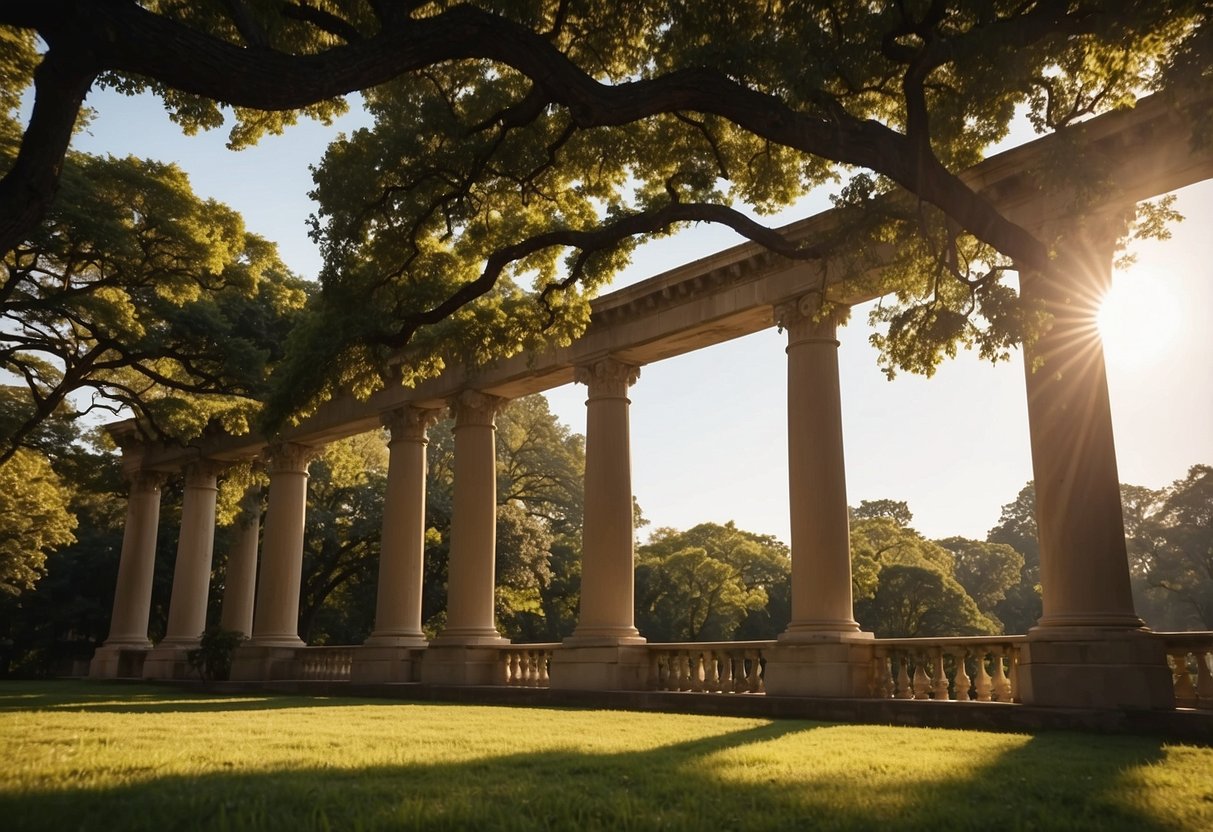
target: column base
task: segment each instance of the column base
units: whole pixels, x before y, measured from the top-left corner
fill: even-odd
[[[420,646],[405,644],[397,646],[382,646],[369,640],[364,645],[354,650],[350,679],[352,683],[370,683],[415,682],[420,680],[420,669],[426,647],[423,639]]]
[[[499,650],[492,646],[456,645],[441,645],[435,642],[421,654],[420,669],[420,681],[425,684],[459,686],[504,685],[506,681],[504,664]],[[501,644],[509,644],[508,640],[501,639]]]
[[[872,668],[872,632],[851,632],[800,631],[781,634],[775,647],[765,653],[764,684],[767,695],[776,696],[804,696],[838,698],[865,697],[869,695],[869,685]]]
[[[89,664],[88,677],[93,678],[142,678],[144,661],[153,648],[149,641],[142,644],[104,644],[96,650]]]
[[[430,642],[430,646],[455,647],[491,647],[507,645],[511,642],[494,629],[462,629],[456,630],[446,629]]]
[[[1148,631],[1136,629],[1037,627],[1029,631],[1027,642],[1020,647],[1018,667],[1018,695],[1024,704],[1041,706],[1113,709],[1173,709],[1175,705],[1172,675],[1168,664],[1164,642]]]
[[[256,645],[245,643],[238,647],[234,652],[230,676],[231,681],[270,681],[291,678],[296,658],[296,647],[287,647]]]
[[[198,673],[190,667],[187,656],[188,650],[197,647],[197,642],[190,647],[166,645],[162,642],[148,653],[142,667],[142,678],[168,680],[198,678]]]
[[[553,652],[550,669],[550,688],[555,689],[582,690],[646,690],[649,665],[647,646],[620,644],[601,646],[584,645],[571,639],[565,640],[560,649]]]
[[[563,640],[562,645],[566,647],[611,647],[629,645],[642,645],[647,643],[647,639],[640,635],[636,628],[579,628],[575,629],[572,635]]]

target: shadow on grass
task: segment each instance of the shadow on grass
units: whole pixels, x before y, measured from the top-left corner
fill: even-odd
[[[381,700],[252,694],[245,695],[219,694],[174,689],[149,684],[59,680],[13,681],[0,681],[0,712],[55,710],[73,710],[103,713],[181,713],[287,709],[307,707],[346,706],[365,704],[386,704]]]
[[[382,765],[353,768],[331,766],[263,771],[215,771],[194,776],[170,775],[116,788],[51,788],[19,794],[0,794],[0,815],[8,828],[26,830],[290,829],[294,832],[313,829],[638,829],[708,830],[905,829],[1129,829],[1146,832],[1176,828],[1120,800],[1129,771],[1164,759],[1159,741],[1132,737],[1097,738],[1066,734],[1041,734],[981,763],[960,754],[906,777],[888,771],[867,781],[855,774],[812,765],[818,748],[827,748],[830,732],[847,728],[797,721],[782,721],[635,752],[596,754],[562,750],[481,758],[457,763]],[[870,761],[874,772],[916,753],[912,730],[876,728],[890,732],[883,758]],[[791,771],[765,768],[763,760],[792,760]]]

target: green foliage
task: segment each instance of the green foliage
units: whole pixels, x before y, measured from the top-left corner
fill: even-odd
[[[33,588],[43,573],[48,553],[75,542],[76,517],[68,509],[71,492],[52,468],[46,457],[34,451],[21,449],[0,464],[0,593],[16,594]]]
[[[304,304],[303,286],[280,262],[274,245],[246,232],[240,216],[222,204],[195,196],[184,173],[177,166],[139,160],[72,154],[64,170],[58,201],[38,231],[4,258],[0,297],[0,368],[25,383],[24,420],[5,421],[0,439],[0,457],[25,442],[38,424],[56,412],[81,413],[94,408],[130,408],[158,435],[186,440],[199,436],[213,421],[232,433],[246,432],[264,394],[269,365],[279,359],[292,312]],[[87,402],[72,398],[74,394],[92,394]]]
[[[226,630],[215,626],[208,628],[202,633],[198,647],[187,651],[187,661],[190,667],[197,672],[200,678],[205,681],[226,681],[229,677],[235,650],[245,638],[242,632]]]
[[[724,525],[704,523],[685,531],[663,528],[654,530],[648,543],[638,549],[636,567],[636,611],[638,628],[650,641],[708,641],[735,638],[773,638],[785,628],[790,614],[790,563],[787,547],[770,536],[739,530],[732,521]]]
[[[913,516],[904,502],[887,500],[863,502],[853,513],[858,519],[851,525],[851,549],[853,592],[856,618],[864,629],[883,637],[909,637],[995,633],[1001,630],[998,622],[983,612],[958,579],[960,575],[970,577],[973,570],[967,567],[958,569],[957,556],[942,544],[927,540],[896,517],[907,521]]]
[[[999,523],[988,532],[987,542],[1007,545],[1022,555],[1024,561],[1018,582],[1007,590],[1006,597],[994,607],[994,616],[1002,622],[1007,633],[1026,633],[1042,615],[1042,603],[1040,589],[1040,555],[1036,519],[1036,499],[1034,483],[1028,482],[1013,501],[1003,506]]]
[[[1020,582],[1024,560],[1023,556],[1008,545],[973,540],[961,537],[951,537],[935,542],[953,554],[955,577],[985,616],[996,619],[995,607],[1005,599],[1009,590]]]
[[[1146,585],[1149,610],[1143,611],[1152,625],[1166,624],[1175,629],[1213,629],[1213,465],[1193,465],[1187,475],[1159,493],[1131,487],[1126,514],[1138,521],[1130,532],[1129,549],[1135,577]],[[1147,511],[1135,510],[1144,501]]]

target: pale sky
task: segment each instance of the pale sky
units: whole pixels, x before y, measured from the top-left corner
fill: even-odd
[[[932,379],[903,375],[890,383],[878,370],[864,306],[839,333],[848,502],[885,498],[906,500],[914,513],[914,526],[930,538],[957,535],[982,538],[1031,475],[1022,364],[1019,358],[993,366],[968,353],[946,363]],[[646,517],[656,526],[689,527],[701,522],[734,520],[740,528],[788,539],[785,337],[773,329],[645,368],[631,393],[633,488]],[[1110,333],[1106,347],[1121,481],[1158,488],[1184,476],[1190,464],[1213,463],[1213,240],[1213,181],[1181,190],[1176,208],[1186,217],[1169,241],[1137,245],[1138,264],[1116,276],[1114,292],[1124,291],[1132,317]],[[350,114],[331,129],[307,121],[238,154],[225,150],[223,130],[185,138],[156,101],[94,92],[87,101],[99,114],[73,146],[94,153],[129,154],[181,164],[198,194],[222,200],[242,213],[249,229],[278,243],[283,260],[303,277],[315,278],[321,258],[306,234],[305,219],[314,209],[308,165],[318,162],[331,136],[365,123],[361,114]],[[615,289],[735,244],[733,232],[705,226],[645,247],[614,285]],[[584,432],[584,388],[571,385],[548,393],[554,412],[575,431]],[[827,208],[823,195],[783,214],[780,221],[791,221]]]

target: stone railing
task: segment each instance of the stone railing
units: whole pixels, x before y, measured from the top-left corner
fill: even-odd
[[[886,698],[947,701],[969,701],[1010,703],[1018,700],[1017,673],[1019,645],[1025,640],[1025,636],[979,636],[972,637],[893,639],[879,639],[874,642],[869,695],[875,698]]]
[[[773,641],[750,642],[736,642],[657,644],[648,645],[649,665],[646,689],[658,691],[682,691],[728,693],[765,693],[764,672],[764,651],[775,645]]]
[[[516,687],[546,688],[550,686],[550,666],[553,650],[559,648],[559,643],[545,644],[513,645],[499,649],[501,684]]]
[[[355,647],[351,646],[320,646],[299,648],[296,652],[292,670],[294,679],[313,681],[349,681]]]
[[[1213,709],[1213,632],[1174,632],[1157,634],[1164,640],[1173,676],[1174,692],[1177,707],[1184,708]]]

